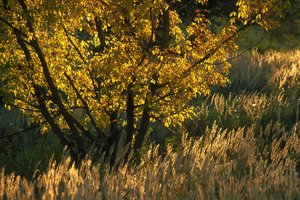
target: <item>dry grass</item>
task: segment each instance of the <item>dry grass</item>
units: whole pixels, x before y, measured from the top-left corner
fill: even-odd
[[[230,79],[232,83],[228,89],[231,91],[237,91],[242,90],[266,92],[274,92],[280,90],[284,91],[294,87],[299,86],[300,76],[300,50],[296,51],[284,52],[275,52],[271,51],[264,54],[260,54],[256,51],[253,51],[240,57],[235,61],[234,60],[232,71],[230,75]]]
[[[48,169],[44,172],[37,171],[33,181],[28,181],[24,178],[11,174],[6,174],[4,168],[0,174],[0,199],[131,199],[247,199],[300,199],[300,125],[299,121],[300,89],[300,51],[293,52],[281,53],[272,52],[262,56],[253,51],[250,58],[245,56],[235,63],[231,77],[232,83],[229,94],[214,94],[198,104],[198,119],[191,122],[193,127],[200,123],[202,128],[185,131],[182,127],[178,133],[181,139],[178,149],[173,149],[169,144],[163,157],[159,155],[158,146],[151,145],[142,156],[140,164],[124,165],[117,169],[111,170],[109,165],[101,156],[95,163],[87,156],[80,165],[75,165],[66,153],[60,163],[50,160]],[[186,136],[196,130],[202,133],[200,138],[196,139]]]
[[[213,126],[206,137],[194,141],[183,136],[182,145],[182,150],[174,153],[170,147],[164,158],[158,156],[157,147],[153,147],[143,156],[140,164],[130,168],[126,165],[116,171],[110,172],[107,164],[92,164],[91,159],[85,158],[79,168],[75,166],[67,156],[60,165],[51,160],[48,170],[38,176],[34,182],[30,183],[18,176],[6,175],[3,170],[0,176],[0,198],[17,199],[138,199],[294,199],[300,197],[300,180],[296,171],[296,164],[299,160],[300,150],[299,125],[295,125],[290,131],[286,131],[279,123],[270,124],[256,136],[254,131],[255,127],[241,128],[229,132]]]

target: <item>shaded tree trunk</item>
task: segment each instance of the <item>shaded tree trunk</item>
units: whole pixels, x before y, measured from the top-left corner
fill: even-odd
[[[148,101],[147,96],[146,98],[142,115],[142,117],[140,125],[134,146],[134,148],[136,151],[140,149],[141,148],[147,131],[149,126],[150,120],[150,111],[148,103]]]

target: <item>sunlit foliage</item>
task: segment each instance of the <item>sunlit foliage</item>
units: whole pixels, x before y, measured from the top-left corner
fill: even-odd
[[[156,121],[161,121],[165,126],[180,125],[185,119],[195,116],[194,108],[187,102],[196,97],[209,94],[211,85],[226,85],[229,81],[227,77],[230,65],[227,61],[228,55],[237,49],[234,40],[242,30],[251,25],[259,25],[266,29],[277,26],[276,19],[281,16],[282,11],[289,5],[289,1],[277,0],[239,0],[235,3],[237,9],[228,16],[228,21],[218,33],[211,30],[211,23],[202,10],[198,8],[188,24],[184,23],[176,10],[169,5],[176,1],[150,0],[139,1],[127,0],[114,1],[116,0],[88,1],[81,0],[61,1],[39,0],[35,1],[23,0],[5,0],[0,3],[0,19],[1,29],[0,53],[1,79],[5,84],[3,89],[6,94],[6,102],[20,109],[30,115],[34,123],[42,123],[45,133],[49,128],[58,135],[63,144],[68,146],[78,153],[85,153],[85,140],[89,144],[105,137],[109,146],[119,140],[123,132],[126,143],[131,143],[136,149],[140,148],[150,123]],[[206,4],[207,0],[197,0],[198,5]],[[119,130],[123,127],[124,131]]]

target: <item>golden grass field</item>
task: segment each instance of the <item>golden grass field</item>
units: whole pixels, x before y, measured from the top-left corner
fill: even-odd
[[[230,76],[232,84],[220,91],[224,90],[223,94],[217,93],[196,102],[198,114],[197,118],[187,123],[186,127],[182,127],[174,131],[179,139],[176,145],[166,143],[165,152],[161,157],[158,146],[152,145],[146,146],[140,163],[131,165],[122,163],[122,150],[119,154],[118,168],[110,169],[110,165],[101,157],[92,162],[91,157],[86,157],[79,166],[74,164],[66,152],[60,162],[50,160],[48,169],[44,171],[37,170],[32,180],[12,174],[7,174],[3,168],[0,174],[0,199],[146,199],[179,199],[251,199],[255,200],[272,199],[300,199],[300,64],[300,51],[282,52],[269,52],[261,55],[254,51],[240,57],[234,62]],[[189,137],[192,133],[198,137]]]

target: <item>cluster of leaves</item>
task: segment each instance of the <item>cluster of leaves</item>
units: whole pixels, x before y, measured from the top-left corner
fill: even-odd
[[[286,4],[286,8],[283,13],[282,17],[279,19],[280,25],[269,31],[265,31],[259,27],[252,27],[247,30],[243,36],[238,39],[238,43],[240,47],[245,48],[253,47],[253,46],[257,47],[259,51],[264,52],[271,49],[275,50],[286,51],[292,50],[300,47],[300,40],[299,35],[300,37],[300,31],[299,27],[300,21],[299,11],[300,7],[300,0],[293,0],[288,4]]]

